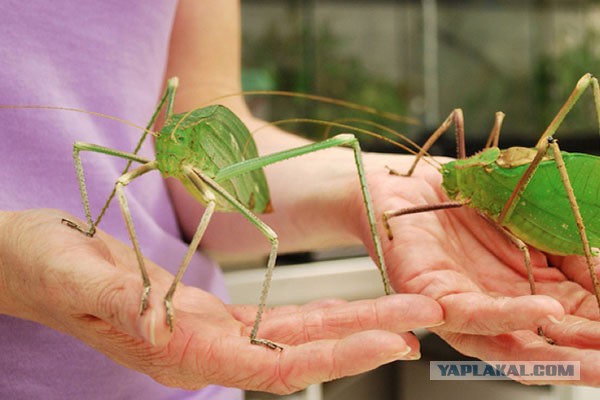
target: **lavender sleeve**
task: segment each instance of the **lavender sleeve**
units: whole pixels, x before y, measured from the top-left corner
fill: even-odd
[[[0,6],[0,104],[45,105],[76,107],[119,117],[144,126],[152,113],[162,90],[170,32],[176,5],[174,1],[153,2],[151,7],[145,2],[123,2],[119,0],[88,1],[4,0]],[[164,387],[144,375],[121,366],[76,339],[35,323],[0,314],[0,398],[91,399],[242,399],[240,390],[212,386],[193,392]],[[83,213],[71,152],[73,142],[79,140],[131,152],[141,132],[122,123],[92,116],[64,111],[0,109],[0,161],[0,209],[57,208],[81,217]],[[145,176],[128,187],[128,197],[144,255],[158,264],[174,272],[177,266],[173,261],[183,257],[187,245],[182,240],[164,182],[158,173]],[[86,153],[83,159],[93,211],[97,213],[123,167],[123,161],[113,157]],[[227,295],[220,269],[204,255],[197,252],[183,281],[211,292],[227,301]],[[123,241],[130,243],[118,206],[113,205],[106,214],[101,228]],[[140,153],[152,159],[152,144],[149,140]]]

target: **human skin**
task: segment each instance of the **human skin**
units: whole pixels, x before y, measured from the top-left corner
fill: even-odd
[[[395,360],[419,358],[419,343],[409,331],[418,327],[441,324],[443,316],[438,303],[424,296],[406,294],[353,302],[326,300],[300,306],[288,306],[269,309],[264,316],[260,334],[285,346],[282,351],[250,344],[249,334],[257,311],[254,305],[227,305],[212,294],[190,286],[180,285],[175,299],[176,323],[172,334],[165,322],[166,315],[162,299],[174,276],[146,259],[153,287],[149,301],[149,309],[140,317],[139,309],[142,284],[135,255],[130,247],[100,230],[92,239],[59,222],[66,214],[59,210],[38,209],[0,214],[0,313],[37,322],[80,339],[125,366],[147,374],[162,384],[189,389],[196,389],[213,384],[288,394],[312,384],[362,372]]]
[[[135,256],[129,246],[100,231],[92,240],[58,221],[72,217],[59,210],[30,210],[17,212],[0,212],[0,313],[35,321],[76,337],[125,366],[147,374],[163,384],[192,389],[214,384],[281,393],[293,392],[312,384],[366,371],[393,360],[419,358],[419,343],[408,331],[420,327],[429,327],[463,353],[487,359],[531,359],[582,360],[582,383],[597,384],[597,323],[593,321],[586,279],[575,271],[578,260],[547,258],[535,252],[533,258],[541,292],[553,295],[527,296],[527,284],[518,253],[482,219],[470,210],[405,217],[393,222],[395,241],[382,241],[393,287],[404,294],[356,302],[325,300],[307,305],[276,308],[266,311],[259,334],[283,345],[283,352],[249,344],[248,335],[257,307],[248,305],[226,305],[209,293],[182,285],[175,296],[176,322],[174,333],[169,333],[161,300],[173,277],[158,266],[146,261],[153,284],[148,312],[138,316],[141,281]],[[278,233],[282,252],[363,243],[372,254],[372,244],[351,152],[346,149],[332,149],[281,163],[266,169],[275,212],[263,218]],[[172,38],[167,77],[178,75],[182,84],[176,100],[177,110],[189,110],[219,95],[239,92],[239,4],[234,0],[181,1]],[[437,171],[424,165],[412,179],[389,176],[385,164],[400,168],[411,160],[407,157],[365,154],[367,173],[377,215],[386,210],[443,200]],[[201,246],[207,251],[261,254],[269,246],[252,225],[235,214],[216,215]],[[169,183],[182,231],[190,237],[203,211],[175,181]],[[262,155],[306,142],[272,127],[255,135]],[[252,117],[241,100],[232,98],[226,102],[252,130],[263,123]],[[559,345],[550,346],[532,332],[540,325]],[[549,260],[564,267],[562,273],[543,266]]]
[[[596,372],[600,361],[598,311],[582,257],[554,257],[532,250],[532,260],[539,295],[531,296],[521,253],[474,210],[464,209],[406,216],[392,220],[395,239],[387,241],[379,223],[380,235],[392,283],[397,292],[423,294],[436,300],[443,307],[445,324],[432,330],[462,353],[486,360],[581,360],[581,380],[577,384],[600,385],[600,378]],[[361,243],[374,255],[351,152],[346,149],[331,149],[280,163],[266,168],[275,213],[262,218],[279,234],[282,252]],[[206,6],[195,10],[193,4],[182,2],[180,11],[189,23],[177,24],[173,34],[168,76],[177,75],[182,81],[177,107],[188,109],[221,94],[239,92],[239,6],[235,0]],[[386,165],[405,172],[413,161],[411,156],[364,154],[364,160],[376,212],[379,217],[384,211],[426,204],[436,204],[447,200],[440,187],[441,177],[437,170],[422,163],[412,178],[389,176]],[[218,215],[203,243],[204,249],[215,252],[265,253],[268,243],[254,232],[255,228],[235,215]],[[262,155],[303,144],[303,140],[272,127],[258,130],[254,136]],[[190,236],[203,210],[177,185],[173,184],[171,190],[175,203],[187,212],[180,220],[183,231]],[[252,130],[264,125],[249,114],[241,100],[234,98],[228,103]],[[227,2],[227,22],[214,18],[201,24],[190,23],[203,18],[212,6],[222,9]],[[215,80],[192,67],[200,62],[220,77]],[[557,344],[551,345],[535,333],[540,325]],[[183,39],[195,41],[194,46],[179,46]],[[232,243],[224,239],[229,235],[242,239]],[[221,35],[212,35],[218,29]]]

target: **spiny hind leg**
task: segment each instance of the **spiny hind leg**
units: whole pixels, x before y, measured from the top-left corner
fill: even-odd
[[[572,209],[577,227],[582,243],[587,265],[594,289],[596,299],[600,311],[600,286],[594,266],[593,257],[587,237],[583,220],[570,181],[557,141],[553,136],[567,115],[586,89],[591,86],[595,105],[596,116],[600,133],[600,87],[597,78],[588,73],[580,78],[572,92],[561,108],[536,145],[541,148],[550,146],[555,160]]]
[[[555,134],[567,115],[580,98],[583,93],[591,86],[593,92],[596,114],[600,130],[600,89],[597,78],[588,73],[580,78],[575,87],[563,105],[554,118],[550,123],[538,141],[536,147],[542,146],[547,139]]]

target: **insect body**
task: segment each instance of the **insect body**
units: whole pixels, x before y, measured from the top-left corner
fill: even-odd
[[[563,211],[571,208],[555,162],[551,156],[545,156],[519,200],[510,216],[504,219],[503,226],[526,243],[542,251],[559,255],[568,255],[572,254],[585,255],[573,213]],[[534,149],[515,147],[504,150],[493,147],[467,159],[452,161],[442,166],[443,189],[451,199],[464,201],[468,200],[470,205],[496,221],[527,168],[533,160],[535,153]],[[590,171],[600,171],[600,158],[586,154],[568,153],[563,151],[562,156],[569,174],[573,191],[578,202],[583,221],[600,221],[600,180],[591,178]],[[588,223],[585,228],[591,247],[600,248],[600,225]]]
[[[538,141],[536,148],[513,147],[501,151],[497,145],[504,114],[498,113],[485,150],[467,159],[464,154],[464,133],[461,109],[455,109],[423,146],[406,175],[410,177],[419,161],[434,142],[453,124],[456,128],[459,158],[440,167],[443,179],[442,187],[451,200],[441,204],[427,205],[385,212],[383,218],[390,240],[393,236],[388,219],[407,214],[459,207],[466,205],[475,209],[499,229],[523,254],[532,295],[536,292],[527,244],[551,254],[562,255],[584,255],[600,309],[600,286],[595,270],[594,254],[600,245],[600,180],[595,177],[600,167],[600,158],[593,155],[562,152],[553,136],[569,111],[588,87],[592,87],[598,120],[600,125],[600,89],[596,78],[587,73],[579,81],[564,105]]]
[[[156,140],[156,159],[159,169],[165,178],[171,176],[181,181],[191,194],[204,204],[208,202],[204,191],[199,191],[193,183],[188,180],[182,168],[182,163],[191,164],[213,179],[222,168],[259,156],[254,141],[248,140],[250,135],[243,123],[227,107],[216,105],[195,110],[189,113],[171,115]],[[260,169],[254,169],[241,176],[236,176],[219,183],[222,188],[232,195],[252,212],[265,213],[271,211],[269,191],[264,172]],[[216,211],[237,211],[229,201],[217,196]]]
[[[94,235],[96,228],[115,194],[119,202],[139,264],[144,286],[140,310],[142,314],[148,306],[147,300],[151,285],[135,230],[124,189],[131,181],[153,170],[158,170],[163,176],[177,178],[192,195],[205,206],[205,210],[173,282],[164,299],[167,312],[167,323],[172,330],[174,322],[174,312],[172,301],[176,287],[196,250],[214,212],[219,211],[238,212],[248,219],[271,243],[266,272],[256,318],[250,337],[252,343],[265,345],[276,350],[282,347],[269,341],[257,338],[259,325],[265,305],[277,253],[278,243],[277,234],[254,214],[271,211],[269,191],[262,167],[301,155],[337,146],[350,147],[353,152],[377,258],[386,294],[391,293],[380,242],[377,236],[373,209],[362,162],[361,151],[357,140],[352,134],[341,134],[326,140],[260,157],[250,132],[234,113],[223,106],[211,106],[179,114],[173,114],[173,106],[178,80],[174,77],[168,81],[167,89],[136,148],[132,154],[92,144],[76,142],[73,149],[74,159],[88,227],[81,227],[72,221],[62,220],[65,224],[90,236]],[[96,152],[126,159],[128,163],[96,220],[92,219],[80,155],[82,151]],[[165,126],[156,134],[156,160],[151,160],[138,156],[137,152],[163,106],[167,108]],[[141,164],[138,168],[128,170],[133,162]]]

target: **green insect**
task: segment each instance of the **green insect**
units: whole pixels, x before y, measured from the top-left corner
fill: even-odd
[[[588,87],[592,88],[598,121],[600,126],[600,91],[597,78],[587,73],[578,82],[574,90],[539,140],[535,148],[512,147],[502,150],[498,148],[498,139],[504,114],[497,112],[495,123],[484,150],[469,158],[465,158],[462,110],[455,109],[423,146],[409,170],[404,176],[411,176],[417,164],[434,142],[454,123],[457,135],[458,159],[442,165],[440,169],[443,179],[442,188],[451,200],[442,204],[426,205],[385,212],[383,218],[390,240],[393,236],[389,223],[389,219],[407,214],[459,207],[466,205],[475,209],[499,229],[523,254],[532,295],[536,292],[527,244],[551,254],[562,255],[581,255],[585,256],[599,308],[600,304],[600,288],[594,268],[594,258],[600,245],[600,180],[595,175],[600,169],[600,158],[593,155],[561,152],[553,136],[573,106]]]
[[[168,81],[167,88],[135,150],[129,153],[92,144],[79,142],[74,144],[73,153],[87,224],[86,228],[68,220],[62,220],[65,224],[91,237],[116,193],[138,261],[144,286],[141,302],[140,314],[148,308],[147,301],[151,286],[138,241],[124,189],[127,184],[150,171],[157,170],[165,177],[173,177],[179,180],[194,197],[205,206],[205,210],[178,271],[164,299],[167,315],[167,323],[172,331],[174,323],[174,310],[172,302],[176,288],[201,240],[214,212],[238,212],[248,219],[272,243],[258,309],[250,339],[252,344],[262,344],[274,349],[282,349],[279,345],[265,339],[258,339],[259,324],[266,304],[271,279],[277,255],[278,241],[276,233],[255,215],[271,211],[269,191],[262,167],[294,157],[337,146],[349,147],[353,150],[363,196],[379,267],[386,294],[392,293],[387,275],[380,242],[376,232],[375,217],[364,171],[359,143],[352,134],[341,134],[323,141],[259,157],[253,138],[246,127],[232,111],[221,105],[210,106],[179,114],[173,114],[173,108],[178,79],[173,77]],[[129,162],[95,221],[91,214],[80,154],[83,151],[96,152],[125,159]],[[151,161],[137,154],[162,107],[166,107],[166,121],[164,126],[156,135],[156,159]],[[130,170],[132,163],[140,163],[138,167]]]

